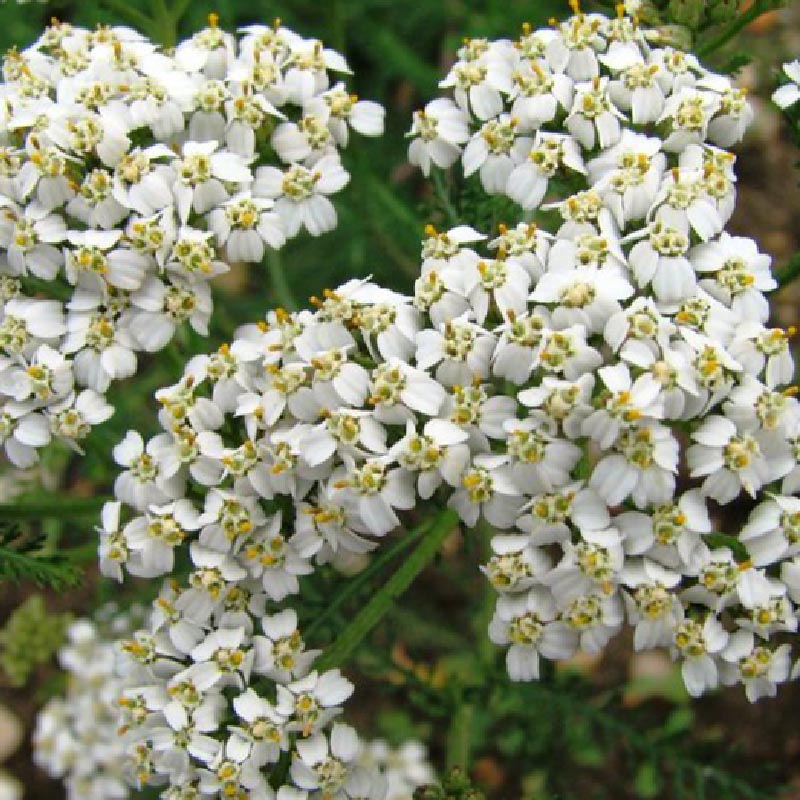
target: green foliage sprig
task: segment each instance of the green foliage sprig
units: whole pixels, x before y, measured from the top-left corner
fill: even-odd
[[[48,549],[45,536],[41,533],[22,533],[17,525],[9,522],[0,522],[0,580],[30,581],[40,586],[47,586],[58,590],[77,585],[82,578],[82,571],[68,553],[56,552]]]

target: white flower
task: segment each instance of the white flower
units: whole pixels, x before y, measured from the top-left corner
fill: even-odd
[[[573,269],[559,269],[546,272],[538,281],[530,297],[532,301],[555,305],[552,315],[552,323],[555,328],[564,328],[579,324],[592,333],[602,332],[608,320],[621,310],[620,302],[634,294],[634,289],[627,280],[612,269],[585,267]],[[559,263],[553,247],[553,262]]]
[[[655,200],[666,164],[666,156],[660,152],[662,143],[658,138],[642,136],[625,128],[617,145],[602,152],[588,163],[587,168],[594,190],[600,194],[604,203],[612,212],[620,229],[630,221],[644,218]]]
[[[770,272],[770,256],[759,253],[756,242],[743,237],[735,237],[723,232],[717,241],[701,244],[690,251],[689,258],[695,270],[701,273],[714,273],[710,278],[701,279],[700,283],[709,293],[731,309],[742,320],[758,320],[765,323],[770,312],[763,294],[774,289],[777,285]]]
[[[774,495],[754,508],[739,535],[740,540],[746,543],[747,550],[755,566],[763,567],[797,555],[800,551],[800,498]]]
[[[663,149],[672,152],[680,152],[690,145],[701,143],[706,137],[710,121],[720,107],[721,97],[715,92],[684,87],[667,98],[663,111],[657,122],[669,124],[671,132],[664,142]]]
[[[34,465],[38,460],[37,448],[47,444],[51,439],[47,418],[42,414],[34,411],[32,403],[5,402],[0,413],[0,439],[3,445],[5,454],[13,465],[19,469],[25,469]]]
[[[420,741],[408,740],[394,750],[383,740],[376,739],[365,743],[359,763],[367,768],[378,767],[385,776],[387,784],[386,800],[406,800],[416,788],[432,783],[435,779],[434,771],[428,760],[427,748]]]
[[[105,283],[116,288],[131,291],[138,289],[141,285],[148,267],[148,261],[146,257],[128,248],[117,247],[122,234],[118,231],[103,231],[87,230],[80,232],[69,232],[68,239],[73,248],[64,248],[66,278],[70,284],[92,289]]]
[[[279,684],[277,708],[280,713],[294,718],[289,729],[301,731],[306,737],[319,730],[342,711],[338,706],[350,697],[354,688],[352,683],[342,676],[339,670],[330,670],[320,675],[315,671],[303,678],[283,686]]]
[[[183,479],[177,475],[167,478],[162,475],[163,469],[157,458],[155,439],[149,442],[146,450],[141,436],[136,431],[129,431],[124,439],[113,450],[114,461],[127,469],[117,477],[115,484],[115,494],[123,501],[137,510],[143,512],[153,504],[163,503],[179,497],[183,489]]]
[[[468,44],[462,50],[464,58],[456,62],[444,80],[439,83],[441,88],[454,87],[455,102],[465,111],[471,110],[479,120],[487,120],[500,114],[503,109],[503,95],[510,93],[512,86],[511,76],[512,72],[510,45],[499,43],[491,45],[481,40],[475,40],[477,47],[471,51]]]
[[[431,164],[445,170],[457,161],[461,153],[461,146],[469,140],[468,115],[448,98],[439,98],[430,102],[421,110],[415,112],[412,127],[408,134],[412,139],[408,152],[409,162],[420,167],[426,177],[430,172]]]
[[[327,196],[341,190],[349,180],[349,176],[342,166],[337,156],[330,155],[322,157],[311,169],[295,163],[284,172],[274,167],[262,167],[257,170],[253,191],[255,197],[275,198],[275,211],[281,220],[289,237],[295,236],[301,227],[305,227],[312,235],[317,236],[335,228],[337,220],[336,211]]]
[[[720,92],[720,103],[715,116],[708,126],[708,138],[715,144],[722,147],[731,147],[740,141],[754,117],[754,111],[751,105],[747,102],[745,90],[731,87],[726,79],[721,79],[717,76],[707,76],[698,82],[698,86],[708,86]]]
[[[619,630],[624,618],[623,606],[618,593],[607,594],[595,592],[583,595],[579,595],[569,600],[561,610],[561,618],[578,638],[580,650],[590,655],[599,653]]]
[[[417,366],[426,370],[436,366],[436,379],[446,386],[469,384],[474,377],[485,379],[490,375],[490,361],[496,342],[495,338],[479,325],[471,321],[466,315],[440,325],[435,329],[424,330],[417,334]]]
[[[629,256],[630,265],[640,287],[651,284],[656,299],[667,309],[673,308],[682,301],[692,296],[696,286],[695,272],[686,256],[689,248],[688,224],[676,221],[678,228],[658,221],[649,226],[646,232],[646,238],[634,245]]]
[[[640,562],[626,565],[623,571],[623,582],[630,588],[624,595],[629,620],[635,626],[634,635],[634,648],[639,651],[659,647],[668,647],[672,642],[673,630],[680,616],[680,600],[671,590],[681,579],[679,573],[669,571],[654,562],[644,559]]]
[[[794,361],[790,352],[788,338],[796,333],[796,329],[792,327],[787,330],[780,328],[765,328],[758,322],[744,321],[737,327],[735,336],[729,347],[729,352],[742,366],[743,370],[756,377],[762,377],[766,385],[771,389],[790,383],[794,375]]]
[[[384,131],[385,109],[374,101],[360,100],[357,96],[348,93],[343,83],[338,83],[317,97],[310,100],[305,106],[306,110],[321,116],[323,109],[327,111],[327,124],[339,146],[344,147],[348,144],[348,126],[364,136],[381,136]]]
[[[577,84],[572,109],[565,122],[566,127],[585,150],[593,150],[596,142],[600,149],[604,149],[617,143],[621,135],[620,119],[624,117],[615,107],[608,94],[608,79],[595,77],[590,84]]]
[[[563,622],[557,621],[557,613],[554,600],[547,590],[540,588],[518,595],[505,595],[499,598],[494,616],[489,626],[489,637],[497,645],[510,645],[505,659],[510,678],[515,681],[529,681],[539,678],[540,664],[540,654],[546,658],[562,660],[571,656],[576,648],[576,637]]]
[[[460,486],[451,497],[448,504],[457,511],[462,520],[471,527],[475,525],[481,515],[493,526],[503,529],[512,527],[522,505],[521,492],[517,486],[504,456],[478,455],[474,459],[472,464],[465,469],[460,479]]]
[[[219,243],[225,245],[227,256],[232,262],[260,262],[263,258],[266,245],[274,249],[280,248],[285,242],[283,227],[277,214],[271,211],[272,203],[267,200],[252,198],[249,193],[242,193],[230,199],[221,207],[216,209],[209,214],[209,226],[216,236]]]
[[[700,697],[706,690],[716,688],[719,678],[717,659],[728,643],[729,636],[720,623],[712,613],[699,621],[690,618],[684,619],[676,625],[673,635],[673,656],[682,658],[681,671],[687,690],[692,697]]]
[[[630,60],[613,58],[610,53],[600,57],[601,61],[617,73],[617,77],[609,83],[608,94],[620,111],[630,112],[632,124],[641,125],[655,122],[663,112],[665,101],[665,94],[658,80],[660,69],[658,64],[646,64],[641,57]]]
[[[783,65],[782,69],[789,81],[775,90],[772,96],[772,101],[781,108],[785,109],[795,104],[800,98],[800,65],[800,61],[796,60]]]
[[[22,364],[10,366],[0,372],[0,391],[18,403],[30,400],[34,405],[41,406],[62,399],[71,391],[74,379],[70,365],[63,355],[46,344],[42,344],[34,351],[27,367]]]
[[[334,474],[334,488],[342,492],[345,499],[357,512],[367,533],[378,536],[383,536],[398,526],[399,520],[394,509],[407,510],[413,506],[414,500],[410,476],[403,470],[389,468],[385,460],[370,458],[357,468],[350,458],[344,463],[348,464],[339,475]]]
[[[650,503],[661,504],[668,502],[673,495],[678,464],[679,446],[668,427],[655,423],[645,423],[635,427],[622,429],[614,445],[616,452],[605,457],[594,467],[589,485],[596,490],[610,506],[617,505],[630,495],[638,508],[643,508]]]
[[[0,243],[6,251],[11,274],[25,275],[29,272],[39,278],[46,280],[53,280],[64,262],[63,255],[56,245],[65,240],[67,235],[66,227],[62,218],[55,214],[50,214],[42,207],[33,205],[23,209],[18,209],[9,204],[0,215]]]
[[[751,632],[739,630],[731,636],[722,654],[723,661],[727,663],[721,665],[721,677],[723,684],[743,682],[748,700],[755,702],[763,697],[774,697],[777,692],[777,684],[786,681],[789,677],[791,664],[790,645],[783,644],[774,649],[755,644],[755,638]]]
[[[663,412],[660,400],[661,387],[649,374],[645,373],[633,381],[627,366],[622,364],[600,368],[597,372],[610,393],[603,406],[588,417],[583,423],[583,433],[598,442],[599,447],[605,450],[610,448],[619,436],[620,431],[624,428],[636,427],[641,420],[646,419],[654,420],[662,418]]]
[[[150,505],[150,510],[146,515],[134,518],[125,527],[123,532],[128,550],[137,555],[137,567],[131,563],[128,568],[131,572],[150,577],[167,574],[174,568],[174,549],[182,544],[190,532],[198,527],[196,511],[190,501],[183,499],[161,506],[154,503]]]
[[[687,458],[692,477],[704,477],[703,488],[704,493],[723,504],[731,502],[743,489],[753,497],[763,485],[785,475],[794,465],[786,443],[766,433],[739,432],[733,422],[722,416],[709,416],[692,436],[696,443],[687,450]]]
[[[341,800],[359,797],[355,794],[359,789],[357,777],[354,773],[361,750],[361,745],[353,728],[336,722],[332,727],[329,743],[324,735],[318,733],[304,740],[299,740],[295,745],[298,757],[292,762],[291,771],[292,780],[301,788],[310,791],[318,790],[333,800]]]
[[[502,115],[486,122],[474,135],[465,148],[462,158],[465,176],[469,176],[479,170],[481,183],[488,194],[498,194],[504,191],[513,168],[523,160],[530,150],[531,142],[529,138],[517,135],[518,119],[506,115]]]
[[[523,209],[528,210],[539,206],[547,191],[549,182],[560,170],[565,168],[581,174],[585,171],[578,144],[571,136],[551,133],[538,132],[533,147],[525,161],[514,168],[508,176],[505,190],[507,195],[521,205]]]
[[[219,145],[215,142],[189,142],[183,144],[180,157],[175,161],[174,168],[176,177],[173,189],[177,203],[177,209],[180,220],[186,222],[191,211],[202,214],[228,199],[229,194],[224,184],[240,184],[252,181],[252,175],[244,159],[239,155],[219,150]]]

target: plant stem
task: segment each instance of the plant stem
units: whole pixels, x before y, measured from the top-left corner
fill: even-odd
[[[150,4],[152,8],[155,27],[160,35],[158,37],[161,43],[165,47],[173,47],[176,43],[177,38],[176,21],[168,8],[167,9],[166,0],[151,0]]]
[[[781,289],[793,281],[800,277],[800,252],[793,255],[785,265],[774,273],[774,277],[778,285],[777,289]]]
[[[399,568],[355,617],[317,661],[314,667],[320,672],[342,666],[349,658],[361,643],[391,609],[393,604],[410,586],[418,575],[432,560],[458,521],[458,515],[451,509],[444,509],[438,514],[421,542]]]
[[[23,501],[18,503],[0,504],[0,520],[7,521],[32,520],[56,518],[72,518],[96,515],[102,507],[110,498],[102,496],[100,497],[74,498],[60,498],[44,500]]]
[[[460,223],[459,215],[450,198],[450,192],[444,174],[439,169],[432,169],[431,175],[436,195],[442,205],[450,225],[456,226]]]
[[[123,0],[101,0],[102,4],[112,11],[125,21],[137,27],[141,32],[151,35],[156,32],[154,22],[146,15],[128,3]]]
[[[398,555],[410,547],[429,530],[434,521],[429,519],[404,535],[399,541],[376,556],[368,566],[352,580],[348,582],[326,607],[304,631],[304,639],[310,642],[315,633],[322,628],[325,624],[347,600],[358,594],[364,586],[390,562],[395,559]]]
[[[282,266],[280,255],[277,251],[269,251],[266,257],[266,264],[270,278],[272,282],[274,291],[281,306],[290,311],[298,310],[299,305],[295,297]]]
[[[706,57],[725,45],[749,24],[765,13],[773,9],[773,3],[768,0],[754,0],[751,6],[741,13],[733,20],[716,36],[697,47],[697,55],[702,58]]]
[[[472,722],[475,708],[472,704],[466,702],[460,697],[451,721],[447,736],[446,749],[446,763],[447,771],[459,766],[466,773],[469,767],[471,744]]]

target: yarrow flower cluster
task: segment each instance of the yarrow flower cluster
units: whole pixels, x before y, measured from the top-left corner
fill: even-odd
[[[68,678],[66,695],[51,700],[39,714],[33,742],[36,763],[52,776],[64,779],[68,800],[123,800],[131,795],[133,786],[146,780],[140,745],[133,744],[138,759],[127,760],[131,731],[147,712],[141,696],[129,690],[145,674],[141,667],[129,668],[132,642],[122,639],[142,617],[143,610],[137,606],[127,613],[112,605],[101,608],[95,620],[82,619],[70,625],[67,644],[60,650],[59,661]],[[330,756],[346,754],[348,761],[357,758],[352,767],[370,776],[366,785],[374,787],[370,795],[347,795],[387,800],[410,800],[414,789],[435,780],[424,745],[411,739],[395,749],[382,740],[368,741],[357,747],[351,727],[335,725]],[[232,749],[247,749],[241,737],[254,737],[261,749],[277,747],[273,717],[266,703],[258,704],[252,691],[235,706],[251,716]],[[255,791],[252,785],[244,794],[231,791],[234,786],[232,761],[226,766],[218,769],[216,785],[221,797],[272,797],[276,795]],[[169,698],[188,702],[193,678],[189,677]],[[170,790],[164,796],[182,798],[200,796],[190,787],[182,791]],[[313,747],[320,749],[322,739],[315,737],[302,752],[313,759]],[[277,796],[295,800],[308,796],[304,793],[284,791]],[[157,691],[154,686],[145,696],[152,701]],[[194,747],[203,740],[196,737]],[[332,762],[327,767],[336,770]]]
[[[255,262],[304,230],[315,236],[335,228],[338,216],[329,198],[350,180],[337,155],[348,142],[350,128],[369,137],[382,134],[384,111],[378,104],[357,99],[338,78],[350,72],[343,56],[282,26],[249,26],[238,39],[220,29],[213,14],[208,27],[166,53],[129,28],[117,27],[91,31],[56,22],[25,52],[9,51],[3,62],[0,165],[0,442],[14,465],[25,468],[36,462],[37,450],[56,437],[74,446],[114,411],[103,397],[110,383],[136,373],[137,353],[160,351],[184,323],[205,335],[213,305],[208,281],[237,262]]]
[[[168,800],[204,797],[382,798],[386,781],[361,766],[355,732],[336,720],[354,687],[337,669],[314,669],[320,651],[307,649],[293,603],[302,579],[321,565],[352,571],[387,536],[427,513],[457,514],[467,528],[483,521],[497,530],[484,572],[500,595],[488,636],[507,651],[508,672],[514,681],[538,678],[540,661],[598,652],[628,623],[637,649],[670,648],[692,696],[723,684],[743,684],[750,700],[771,694],[789,677],[800,590],[800,419],[787,331],[767,327],[771,261],[751,241],[723,231],[735,205],[734,157],[723,148],[739,140],[752,114],[742,93],[684,53],[660,45],[631,18],[577,14],[554,28],[524,31],[518,42],[467,41],[445,82],[455,97],[435,100],[415,117],[410,155],[425,169],[462,164],[490,193],[505,194],[524,208],[522,217],[489,234],[463,224],[446,231],[426,228],[419,276],[409,297],[357,279],[312,300],[315,310],[269,312],[261,323],[242,327],[231,344],[189,362],[180,381],[159,391],[161,433],[146,442],[132,430],[113,452],[121,470],[100,527],[100,564],[105,575],[171,576],[178,562],[185,577],[165,582],[148,625],[125,643],[131,680],[123,694],[132,773],[139,785],[156,784]],[[559,212],[561,224],[548,232],[531,221],[538,207]],[[753,509],[741,529],[724,507],[742,499]]]
[[[81,618],[68,628],[67,642],[59,653],[59,662],[67,677],[67,688],[65,694],[48,702],[39,714],[33,738],[35,762],[52,776],[63,779],[69,800],[120,800],[129,796],[129,791],[124,772],[124,741],[119,730],[119,697],[126,683],[119,673],[118,638],[131,633],[131,625],[141,624],[141,608],[122,613],[116,606],[110,605],[98,610],[96,621]]]
[[[465,177],[476,175],[486,193],[508,196],[522,207],[525,220],[535,219],[538,209],[559,211],[562,225],[546,233],[531,222],[502,228],[485,255],[472,249],[483,236],[464,227],[438,235],[428,249],[420,280],[439,294],[430,314],[443,336],[423,331],[416,342],[443,341],[437,376],[455,399],[469,386],[475,427],[487,438],[472,458],[451,500],[469,525],[480,516],[507,533],[496,536],[485,574],[501,595],[488,635],[508,650],[508,671],[516,681],[537,678],[540,658],[567,658],[578,650],[596,654],[627,623],[635,628],[635,648],[667,647],[680,662],[687,689],[694,696],[719,684],[742,683],[750,700],[771,694],[790,674],[790,635],[797,630],[798,572],[796,522],[800,422],[788,330],[769,327],[766,293],[777,286],[755,242],[724,232],[735,204],[734,156],[725,149],[739,140],[753,115],[742,90],[702,67],[695,57],[663,45],[621,10],[617,19],[579,13],[551,29],[523,31],[518,41],[466,40],[443,84],[453,95],[434,100],[415,116],[409,157],[425,171],[461,164]],[[753,510],[743,527],[713,535],[726,505],[747,497]],[[470,329],[470,352],[455,375],[451,332],[458,325]]]

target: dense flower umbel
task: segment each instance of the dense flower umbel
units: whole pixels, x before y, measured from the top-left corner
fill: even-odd
[[[188,363],[181,381],[158,392],[162,432],[147,443],[131,432],[114,453],[123,468],[100,530],[101,567],[107,575],[168,576],[179,552],[192,571],[184,582],[168,582],[155,604],[152,625],[126,644],[141,681],[125,693],[145,710],[130,732],[140,782],[167,785],[163,797],[270,797],[275,764],[288,752],[291,765],[280,799],[381,797],[385,788],[357,767],[357,745],[349,728],[334,722],[353,687],[336,671],[318,674],[291,606],[302,579],[322,563],[350,571],[427,501],[454,508],[468,527],[483,519],[498,530],[485,574],[501,595],[488,635],[508,650],[508,672],[516,680],[537,678],[540,661],[600,651],[628,622],[637,648],[667,647],[681,662],[687,688],[694,696],[721,683],[743,683],[750,699],[772,694],[791,671],[787,637],[796,632],[800,579],[797,491],[800,409],[787,380],[791,372],[787,331],[766,328],[764,292],[776,286],[756,245],[722,232],[734,205],[733,157],[723,149],[740,135],[750,110],[726,79],[705,72],[691,56],[657,47],[631,18],[577,15],[555,29],[524,32],[519,42],[467,42],[447,81],[456,99],[430,105],[414,127],[424,143],[411,150],[425,166],[450,162],[465,141],[463,126],[476,132],[466,167],[492,191],[504,191],[530,210],[546,200],[564,219],[556,231],[511,221],[492,237],[466,226],[425,232],[420,274],[410,298],[357,279],[312,300],[315,311],[271,311],[262,323],[241,328],[234,342]],[[745,493],[755,506],[744,530],[713,534],[712,513]],[[299,128],[287,130],[284,147],[303,149]],[[18,385],[20,394],[40,391],[41,379]]]
[[[185,322],[204,335],[213,309],[208,282],[235,262],[257,262],[304,227],[315,237],[336,227],[337,217],[329,196],[341,190],[350,178],[339,162],[339,150],[347,145],[349,128],[370,137],[383,132],[383,108],[349,94],[337,77],[350,72],[342,56],[281,26],[250,26],[238,39],[219,29],[213,14],[208,27],[166,54],[131,29],[119,27],[90,31],[55,22],[28,50],[8,52],[3,63],[0,165],[0,442],[16,467],[34,464],[38,450],[56,437],[75,445],[114,412],[103,397],[110,383],[136,373],[138,352],[161,350]]]
[[[130,633],[132,625],[141,624],[141,608],[125,613],[112,605],[98,610],[97,620],[80,619],[69,627],[67,644],[59,652],[59,661],[68,678],[65,696],[52,699],[40,712],[33,737],[35,762],[52,776],[64,779],[68,800],[120,800],[130,795],[125,772],[124,732],[121,728],[119,697],[127,681],[119,673],[118,639]],[[130,705],[127,709],[129,714],[142,713]]]
[[[491,194],[503,194],[520,204],[528,221],[539,207],[560,211],[562,225],[546,232],[530,222],[502,227],[489,255],[475,251],[481,235],[461,228],[429,237],[414,305],[429,312],[438,333],[419,333],[417,352],[454,397],[468,384],[471,409],[449,417],[466,432],[464,466],[450,501],[469,525],[481,515],[499,529],[485,573],[501,596],[489,632],[494,642],[508,646],[508,669],[513,680],[537,678],[540,658],[565,658],[579,649],[597,653],[627,620],[635,629],[635,648],[666,647],[681,661],[687,688],[694,696],[721,683],[743,682],[750,700],[769,694],[790,675],[788,637],[796,631],[800,588],[800,546],[795,525],[800,423],[788,338],[795,332],[767,328],[768,306],[764,294],[777,286],[755,243],[723,231],[735,204],[734,156],[724,149],[739,141],[753,114],[743,94],[724,77],[707,72],[694,57],[665,46],[621,10],[617,19],[580,13],[552,29],[524,29],[518,41],[466,40],[442,86],[454,90],[416,115],[409,158],[424,170],[461,164]],[[741,531],[712,536],[712,513],[744,495],[752,498],[753,513]],[[796,63],[783,68],[790,81],[774,98],[783,107],[797,101]]]
[[[67,677],[66,695],[52,699],[39,714],[33,740],[35,761],[53,777],[63,778],[69,800],[123,800],[133,794],[132,787],[147,780],[153,754],[137,741],[135,733],[161,697],[162,704],[176,703],[168,713],[173,720],[182,706],[191,709],[196,724],[201,717],[201,681],[198,671],[182,680],[174,680],[165,696],[157,685],[132,690],[148,673],[140,664],[133,668],[125,651],[136,650],[122,637],[130,634],[134,616],[141,623],[142,609],[123,612],[111,604],[100,609],[94,620],[81,619],[70,626],[67,643],[58,655]],[[394,751],[382,740],[360,744],[350,726],[335,724],[331,733],[330,756],[321,736],[312,737],[300,748],[307,760],[296,766],[303,778],[331,788],[343,770],[338,758],[353,763],[355,794],[343,796],[389,800],[410,800],[413,789],[434,779],[424,746],[412,739]],[[234,735],[227,745],[228,758],[204,773],[199,784],[168,787],[162,797],[175,798],[208,796],[231,797],[276,797],[271,791],[258,791],[264,787],[251,763],[244,763],[246,755],[254,764],[270,763],[267,753],[278,753],[289,737],[284,732],[289,716],[250,689],[232,703],[238,717],[231,727]],[[283,800],[302,800],[308,793],[286,787],[276,795]],[[242,795],[237,784],[247,780],[247,792]],[[286,645],[283,660],[293,647]]]

